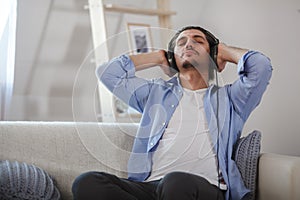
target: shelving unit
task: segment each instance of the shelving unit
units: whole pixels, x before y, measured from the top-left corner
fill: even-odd
[[[177,13],[169,10],[170,4],[170,0],[157,0],[157,9],[148,9],[142,8],[128,7],[120,5],[112,4],[104,4],[102,0],[89,0],[89,4],[86,9],[89,9],[93,40],[94,50],[100,45],[103,52],[95,51],[95,62],[97,66],[109,60],[110,59],[107,47],[105,43],[107,38],[106,15],[105,17],[106,12],[115,12],[129,14],[154,16],[158,17],[159,25],[162,28],[166,28],[171,29],[171,16]],[[134,121],[136,117],[137,121],[140,118],[134,114],[131,116],[122,115],[120,120],[116,119],[116,109],[113,109],[109,106],[114,104],[113,96],[100,82],[98,91],[99,95],[102,122],[114,122],[119,121],[126,122],[127,116],[130,121]],[[162,34],[162,40],[165,38]]]
[[[177,13],[172,11],[161,9],[150,9],[132,8],[123,6],[119,6],[114,4],[106,4],[104,5],[105,11],[115,12],[126,13],[127,13],[143,15],[164,16],[168,16],[176,14]]]

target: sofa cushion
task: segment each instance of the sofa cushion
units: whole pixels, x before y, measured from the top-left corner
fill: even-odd
[[[22,163],[15,161],[12,162],[7,160],[2,160],[0,163],[0,199],[5,199],[36,200],[40,199],[49,200],[53,200],[60,199],[60,194],[51,177],[43,170],[33,165]]]
[[[256,191],[257,179],[258,165],[258,161],[260,153],[261,139],[261,134],[260,132],[256,130],[249,134],[245,137],[241,137],[237,142],[235,146],[235,151],[234,158],[246,187],[251,190],[250,194],[247,195],[248,199],[255,199]]]

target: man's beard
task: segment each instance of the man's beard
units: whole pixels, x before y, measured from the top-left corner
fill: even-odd
[[[186,60],[185,60],[182,65],[183,68],[186,69],[191,68],[195,68],[195,64],[192,63]]]

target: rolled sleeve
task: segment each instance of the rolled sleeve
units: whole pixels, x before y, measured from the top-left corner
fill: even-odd
[[[130,59],[128,55],[122,55],[119,57],[117,57],[108,62],[101,65],[96,69],[96,75],[101,82],[105,85],[111,90],[112,86],[115,86],[115,82],[111,82],[111,80],[116,78],[133,77],[135,76],[135,68],[133,63]]]
[[[100,66],[96,70],[96,75],[101,82],[115,95],[124,102],[133,108],[140,112],[142,112],[144,105],[144,100],[148,97],[151,86],[151,81],[141,78],[136,77],[135,74],[136,70],[134,64],[128,55],[122,55],[117,57],[106,63]]]
[[[244,120],[246,120],[255,107],[259,104],[268,84],[271,77],[272,71],[273,70],[271,64],[270,59],[261,53],[254,51],[249,51],[238,61],[238,69],[239,79],[233,84],[229,88],[229,93],[235,108],[235,109]]]

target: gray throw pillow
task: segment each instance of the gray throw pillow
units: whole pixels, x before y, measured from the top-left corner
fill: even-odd
[[[255,200],[256,190],[257,180],[258,166],[258,162],[260,154],[261,140],[261,134],[260,132],[256,130],[249,134],[245,137],[240,138],[237,142],[235,146],[235,151],[234,158],[246,187],[251,190],[250,194],[247,195],[247,199],[251,200]]]
[[[20,163],[15,161],[2,160],[4,161],[0,161],[0,199],[11,200],[9,199],[28,200],[56,200],[60,199],[60,193],[54,183],[52,179],[47,172],[36,166],[24,163]]]

